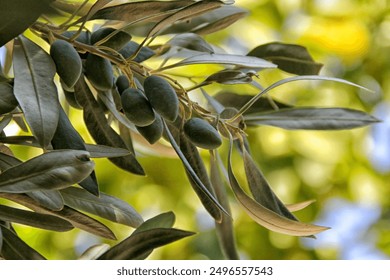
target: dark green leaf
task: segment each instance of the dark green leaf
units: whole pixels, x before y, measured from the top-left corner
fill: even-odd
[[[254,96],[246,103],[239,109],[239,114],[243,114],[247,112],[259,99],[272,90],[278,87],[288,83],[299,81],[329,81],[336,82],[348,85],[362,89],[366,91],[371,91],[366,88],[362,86],[356,84],[342,79],[323,76],[311,75],[307,75],[309,76],[295,76],[280,80],[272,84],[266,88],[262,90],[258,94]]]
[[[15,109],[18,104],[13,92],[13,87],[8,83],[4,82],[0,82],[0,115],[8,113]]]
[[[205,83],[210,83],[214,82],[222,84],[244,84],[252,82],[252,77],[256,75],[256,71],[246,71],[246,72],[238,70],[231,70],[227,69],[229,70],[223,70],[214,74],[210,75],[204,82]]]
[[[130,154],[129,150],[122,148],[117,148],[103,145],[85,144],[87,150],[90,154],[91,159],[92,158],[110,158],[127,156]]]
[[[146,21],[150,20],[155,22],[160,20],[168,15],[168,14],[173,13],[182,8],[189,5],[194,3],[196,1],[184,0],[178,1],[147,1],[127,3],[113,6],[102,9],[93,16],[92,19],[103,19],[123,21],[127,22]]]
[[[59,105],[57,89],[53,81],[56,70],[54,63],[49,55],[39,46],[23,36],[19,36],[14,45],[13,58],[15,78],[14,85],[14,94],[18,102],[24,113],[25,118],[33,134],[37,139],[40,145],[44,148],[48,146],[55,132],[57,126],[59,115]]]
[[[225,107],[230,107],[238,109],[238,110],[254,97],[253,95],[239,94],[231,92],[224,91],[220,92],[213,97],[220,103]],[[246,114],[255,113],[266,111],[274,110],[278,108],[282,109],[283,108],[290,108],[291,106],[287,104],[276,101],[267,96],[268,97],[262,97],[255,102],[246,112]]]
[[[295,236],[310,236],[321,232],[328,229],[325,227],[307,224],[286,218],[266,208],[251,198],[242,190],[232,170],[232,164],[231,159],[233,144],[232,138],[230,141],[230,147],[228,157],[228,174],[231,187],[239,203],[245,211],[254,221],[268,229],[277,232]]]
[[[1,2],[0,25],[0,47],[20,34],[25,30],[38,19],[41,14],[49,10],[49,4],[54,0],[42,0],[38,1],[24,0],[4,0]]]
[[[233,222],[231,217],[224,214],[220,223],[215,223],[217,236],[222,250],[227,259],[235,260],[239,260],[239,255],[237,251],[235,238],[234,235]],[[211,155],[210,162],[210,179],[213,187],[215,191],[217,197],[221,204],[230,214],[230,210],[229,201],[225,186],[223,182],[219,168],[220,163],[219,161],[220,159],[218,154],[214,155]]]
[[[198,64],[223,64],[254,68],[262,69],[263,68],[276,68],[277,66],[265,60],[259,58],[247,56],[240,55],[226,54],[200,54],[185,59],[174,64],[169,65],[162,68],[161,70],[164,70],[184,66]]]
[[[94,97],[88,86],[82,76],[75,86],[75,92],[77,100],[84,109],[84,120],[88,130],[96,142],[97,144],[126,149],[126,145],[121,138],[109,125],[105,116],[104,112]],[[123,169],[130,172],[141,175],[145,174],[143,169],[136,159],[133,153],[123,157],[109,158],[114,164]]]
[[[94,167],[94,163],[88,159],[88,152],[71,150],[63,150],[57,151],[49,152],[29,160],[16,166],[9,168],[0,175],[0,192],[17,193],[21,193],[39,190],[51,190],[64,188],[81,181],[91,173]]]
[[[61,195],[58,191],[54,190],[38,190],[40,191],[35,191],[26,193],[26,194],[37,202],[42,206],[54,211],[58,211],[62,209],[64,205],[64,203]]]
[[[194,233],[177,229],[169,228],[158,228],[139,232],[132,235],[120,243],[113,247],[105,253],[98,258],[101,260],[134,260],[139,259],[147,253],[154,249],[173,242],[189,236],[193,235]]]
[[[73,208],[87,212],[112,221],[133,227],[137,227],[142,224],[143,220],[141,216],[135,211],[135,209],[125,202],[117,198],[101,193],[99,197],[94,196],[80,188],[71,187],[62,190],[61,193],[64,199],[65,204]]]
[[[11,260],[45,260],[45,258],[40,254],[29,246],[13,232],[9,229],[5,227],[0,224],[1,231],[3,236],[3,244],[1,250],[0,255],[4,257],[4,259]]]
[[[21,163],[23,162],[13,156],[2,153],[0,153],[0,171],[2,172],[12,167]]]
[[[130,41],[118,52],[126,59],[127,59],[133,56],[136,51],[138,50],[140,45],[136,42]],[[155,55],[155,52],[151,49],[147,47],[141,47],[137,54],[132,60],[138,63],[140,63],[150,58]]]
[[[210,185],[210,182],[202,161],[199,156],[198,152],[195,146],[193,145],[184,137],[182,132],[178,131],[177,135],[180,142],[180,148],[178,145],[171,132],[164,121],[165,130],[169,140],[172,146],[181,160],[183,164],[190,182],[205,208],[216,221],[220,221],[222,217],[221,211],[226,213],[226,211],[220,204],[212,193],[212,189]],[[183,148],[186,151],[182,151]]]
[[[196,34],[192,33],[182,33],[184,34],[179,34],[175,36],[165,44],[169,45],[167,46],[174,46],[191,50],[203,52],[214,53],[214,51],[211,45],[204,40],[203,38]]]
[[[305,47],[297,45],[289,44],[285,44],[277,42],[275,42],[262,45],[257,47],[248,53],[249,56],[253,56],[265,59],[271,61],[279,67],[280,69],[293,74],[302,75],[317,75],[322,68],[322,64],[315,62]]]
[[[107,227],[103,224],[96,220],[78,211],[67,206],[64,206],[62,210],[58,211],[53,211],[43,207],[39,205],[33,200],[29,197],[23,194],[0,193],[0,197],[6,198],[24,206],[31,209],[36,212],[55,216],[65,220],[71,223],[75,227],[83,230],[90,233],[106,238],[115,240],[116,238],[113,232]]]
[[[272,211],[280,215],[292,220],[297,220],[295,216],[289,211],[276,195],[271,188],[269,184],[259,168],[258,168],[256,164],[249,153],[244,148],[243,153],[244,166],[247,180],[251,192],[254,198],[259,204]]]
[[[133,233],[134,234],[140,232],[158,228],[172,228],[175,222],[175,217],[174,213],[170,211],[170,212],[163,213],[149,219],[142,223]]]
[[[86,149],[84,141],[80,135],[71,123],[68,117],[61,106],[59,106],[59,119],[57,127],[54,135],[51,142],[52,145],[55,150],[66,149],[80,150],[85,151]],[[91,175],[79,183],[79,185],[88,191],[95,195],[99,195],[99,189],[94,171],[92,171]]]
[[[245,115],[245,122],[249,125],[267,125],[279,127],[287,129],[324,130],[335,130],[350,129],[364,126],[379,122],[379,120],[372,116],[361,111],[344,108],[321,108],[305,107],[303,108],[297,108],[283,109],[276,111],[267,112],[259,114],[255,114]]]
[[[170,27],[164,30],[161,34],[165,34],[191,32],[199,34],[208,34],[225,28],[247,14],[247,11],[243,9],[236,6],[223,6],[203,14],[199,16],[194,17],[190,20],[183,20],[176,22]]]
[[[74,228],[71,223],[57,217],[49,215],[32,212],[2,205],[0,205],[0,219],[4,221],[8,221],[9,222],[22,224],[43,229],[62,232],[63,231],[68,231]]]

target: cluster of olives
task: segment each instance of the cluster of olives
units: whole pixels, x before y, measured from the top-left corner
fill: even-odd
[[[179,117],[179,101],[176,91],[166,79],[156,75],[147,76],[143,82],[143,89],[131,87],[127,76],[119,75],[116,79],[109,59],[90,53],[80,55],[69,41],[59,39],[51,43],[50,54],[54,61],[65,92],[73,88],[83,72],[93,86],[100,91],[107,91],[116,86],[120,95],[122,110],[126,117],[133,123],[137,130],[149,143],[153,144],[162,137],[164,129],[163,121],[173,122]],[[117,32],[112,28],[102,28],[90,34],[84,31],[75,39],[83,44],[98,45],[117,51],[126,58],[131,56],[139,45],[131,41],[131,35],[125,32]],[[196,146],[206,149],[215,149],[222,144],[221,136],[215,128],[207,121],[198,117],[193,117],[184,122],[183,131],[187,138]],[[151,55],[146,47],[134,61],[141,61]],[[69,39],[74,33],[69,31],[61,34]],[[71,105],[77,102],[67,99]],[[81,58],[85,59],[84,64]]]

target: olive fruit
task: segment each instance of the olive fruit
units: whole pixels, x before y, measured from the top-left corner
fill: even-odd
[[[102,43],[101,45],[104,46],[111,48],[115,50],[119,50],[123,48],[131,39],[131,35],[123,31],[120,31]],[[112,33],[116,31],[116,29],[112,28],[101,28],[92,33],[91,38],[91,44],[94,44],[105,38],[111,34]]]
[[[139,89],[129,88],[122,92],[121,99],[123,111],[124,111],[127,118],[137,126],[143,127],[144,126],[150,125],[154,122],[155,118],[155,114],[149,102]]]
[[[157,113],[156,116],[155,121],[151,124],[147,126],[142,127],[136,126],[137,131],[151,144],[153,144],[159,140],[162,136],[163,132],[163,123],[162,118]]]
[[[146,78],[144,82],[144,86],[145,94],[154,109],[165,119],[172,122],[176,119],[179,113],[179,101],[176,93],[174,89],[164,78],[157,76],[152,75]]]
[[[52,43],[50,50],[50,54],[56,66],[56,70],[59,76],[64,83],[68,88],[72,88],[80,77],[82,70],[82,62],[80,57],[78,53],[70,43],[64,40],[57,40]]]
[[[18,102],[15,97],[13,92],[13,88],[10,84],[5,82],[6,83],[1,82],[3,83],[0,83],[0,115],[3,114],[8,113],[15,109],[18,104]]]
[[[127,77],[125,75],[122,75],[118,76],[115,83],[117,87],[119,93],[122,94],[122,92],[126,89],[130,87],[129,81]]]
[[[191,142],[196,146],[206,149],[216,149],[222,144],[222,140],[220,135],[216,129],[209,123],[201,118],[194,117],[185,122],[184,127],[184,133]]]
[[[85,65],[85,69],[86,75],[88,79],[96,89],[104,91],[109,90],[113,87],[114,81],[114,77],[113,70],[111,64],[109,60],[105,58],[89,53],[86,60]]]

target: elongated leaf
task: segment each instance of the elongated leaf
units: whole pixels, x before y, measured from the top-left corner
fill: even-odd
[[[215,223],[217,236],[222,250],[227,259],[235,260],[239,260],[239,255],[237,251],[235,238],[234,233],[232,218],[224,214],[220,223]],[[219,154],[211,155],[210,160],[210,179],[213,187],[215,191],[217,197],[223,207],[230,213],[230,209],[229,202],[225,186],[221,177],[219,166]]]
[[[118,134],[109,126],[103,110],[93,96],[83,77],[81,77],[75,86],[75,92],[77,101],[84,109],[84,120],[88,130],[96,142],[97,144],[126,149],[126,145]],[[127,171],[140,175],[145,175],[144,171],[142,167],[138,162],[132,153],[128,155],[121,157],[109,158],[109,160],[119,167]]]
[[[63,149],[67,149],[80,150],[85,151],[86,149],[84,141],[80,135],[71,123],[68,117],[61,106],[59,106],[59,121],[54,135],[51,142],[52,145],[55,150]],[[79,183],[79,185],[88,191],[95,195],[99,195],[99,189],[98,185],[94,171],[89,175],[89,176]]]
[[[83,253],[78,259],[79,260],[95,260],[99,258],[99,257],[110,249],[110,246],[107,244],[98,244],[90,247],[85,251]]]
[[[38,190],[40,191],[35,191],[26,193],[26,194],[37,202],[42,206],[54,211],[58,211],[62,209],[64,205],[64,203],[61,194],[56,190]]]
[[[193,32],[200,35],[205,35],[217,32],[218,31],[226,29],[228,27],[240,19],[246,16],[248,12],[244,11],[240,11],[242,12],[237,12],[233,14],[229,15],[212,22],[207,22],[207,24],[203,25],[200,26],[194,29],[192,29],[192,33]]]
[[[348,85],[362,89],[367,91],[371,91],[370,90],[364,87],[359,85],[342,79],[323,76],[311,75],[307,75],[309,76],[297,76],[291,77],[284,79],[278,81],[269,86],[253,97],[245,104],[241,107],[239,112],[238,115],[242,115],[243,114],[255,104],[259,99],[270,91],[282,85],[293,82],[300,81],[308,81],[312,80],[317,81],[329,81],[336,82]]]
[[[160,21],[151,29],[146,37],[153,37],[159,32],[163,29],[169,26],[179,20],[182,19],[190,20],[193,17],[202,14],[206,12],[217,8],[224,4],[218,0],[208,0],[206,1],[201,1],[195,2],[189,5],[184,7],[176,12],[169,15]]]
[[[267,125],[279,127],[287,129],[326,130],[338,130],[355,128],[364,126],[379,122],[379,120],[372,116],[361,111],[345,108],[319,108],[306,107],[302,108],[296,108],[286,109],[258,114],[245,115],[245,122],[249,125]]]
[[[221,71],[216,73],[209,76],[205,81],[205,83],[209,83],[214,82],[222,84],[244,84],[252,82],[252,77],[257,74],[256,73],[255,71],[247,71],[247,72],[236,70],[223,70]]]
[[[2,115],[8,113],[12,111],[17,107],[18,103],[14,95],[13,91],[13,87],[7,82],[0,82],[0,115]],[[13,118],[10,114],[8,118]],[[0,131],[2,131],[4,127],[0,129]],[[0,125],[3,126],[3,125],[4,124]]]
[[[0,219],[4,221],[8,221],[9,222],[22,224],[43,229],[62,232],[63,231],[68,231],[74,228],[71,223],[57,217],[49,215],[37,213],[32,212],[2,205],[0,205]]]
[[[307,200],[309,201],[304,201],[299,203],[289,204],[287,204],[285,205],[289,211],[294,212],[301,210],[305,208],[315,202],[315,200]]]
[[[201,55],[196,55],[185,59],[179,62],[164,67],[160,70],[164,70],[184,66],[198,64],[223,64],[239,66],[245,67],[258,68],[260,69],[265,68],[276,68],[277,66],[265,60],[259,58],[247,56],[240,55],[226,54],[199,54]]]
[[[292,220],[298,220],[285,206],[276,195],[271,188],[266,179],[246,149],[244,149],[243,154],[244,165],[246,176],[250,190],[254,198],[259,204],[268,209],[280,215]]]
[[[143,47],[138,51],[138,50],[140,45],[135,42],[131,41],[126,44],[126,46],[122,48],[119,52],[125,59],[127,59],[133,56],[136,51],[137,51],[139,52],[137,54],[132,60],[136,62],[140,63],[150,58],[155,55],[155,53],[152,49],[147,47]]]
[[[173,24],[168,28],[162,31],[161,34],[174,34],[186,32],[191,32],[196,33],[200,35],[207,34],[218,31],[227,27],[232,24],[237,20],[241,18],[247,14],[246,10],[236,6],[231,5],[231,6],[225,5],[218,8],[192,18],[189,20],[181,20]]]
[[[328,229],[327,227],[307,224],[286,218],[264,207],[248,196],[241,188],[232,170],[232,166],[231,157],[233,145],[232,139],[230,139],[230,147],[228,157],[228,175],[232,189],[239,203],[245,211],[254,221],[268,229],[277,232],[295,236],[310,236],[321,232]]]
[[[89,144],[85,144],[87,150],[90,154],[91,159],[92,158],[108,158],[119,157],[128,156],[130,152],[126,149],[122,148],[118,148],[102,145]]]
[[[285,44],[277,42],[273,42],[263,45],[259,46],[255,48],[248,53],[249,56],[253,56],[265,59],[271,61],[279,66],[277,67],[289,73],[300,75],[317,75],[322,68],[322,64],[315,62],[311,56],[306,48],[302,46],[290,44]]]
[[[135,22],[144,19],[144,22],[150,20],[155,22],[160,20],[168,15],[166,14],[172,13],[182,8],[195,2],[196,1],[183,0],[178,1],[141,1],[122,4],[109,7],[100,10],[99,12],[95,13],[92,19],[102,19],[115,20],[129,22]]]
[[[231,92],[226,91],[222,91],[217,94],[213,97],[225,107],[232,107],[238,110],[248,102],[254,97],[253,95],[243,94],[239,94]],[[290,108],[290,105],[273,100],[268,96],[266,97],[262,97],[257,100],[246,112],[246,114],[255,113],[274,110],[277,108],[281,109],[284,108]]]
[[[207,172],[204,169],[202,161],[198,158],[194,158],[193,156],[197,157],[195,153],[196,148],[191,146],[189,142],[184,139],[184,137],[181,137],[185,144],[180,144],[180,148],[177,143],[169,129],[164,121],[165,130],[169,140],[172,146],[182,162],[186,171],[188,177],[192,186],[200,199],[202,203],[213,218],[217,221],[221,221],[222,215],[221,211],[226,213],[228,215],[226,211],[220,204],[214,196],[210,191],[211,190],[210,185],[206,186],[205,184],[209,184]],[[184,152],[180,150],[184,148],[188,150]]]
[[[174,213],[170,211],[171,212],[162,213],[143,222],[133,233],[133,234],[144,231],[157,228],[172,228],[175,222],[175,217]]]
[[[170,40],[166,43],[169,47],[174,46],[191,50],[203,52],[214,53],[212,46],[201,37],[199,35],[192,33],[182,33],[184,34],[179,34],[175,36]]]
[[[14,45],[13,58],[15,78],[14,85],[14,93],[17,100],[24,113],[27,122],[33,134],[37,139],[40,145],[44,148],[48,146],[55,132],[57,126],[59,115],[59,105],[57,89],[53,81],[56,70],[54,63],[49,55],[39,46],[23,36],[19,36]]]
[[[177,229],[169,228],[158,228],[139,232],[132,235],[117,245],[113,247],[105,253],[98,258],[101,260],[135,260],[154,249],[173,242],[189,236],[193,235],[194,233]]]
[[[94,163],[88,159],[88,152],[82,151],[65,150],[61,151],[55,151],[46,153],[30,160],[8,169],[1,174],[0,175],[0,192],[17,193],[21,193],[39,190],[51,190],[64,188],[81,181],[91,173],[94,167]]]
[[[58,191],[53,190],[49,191],[43,190],[39,190],[41,191],[36,191],[27,193],[27,195],[31,197],[41,205],[49,209],[58,211],[62,209],[63,205],[63,201],[61,196]],[[16,158],[15,157],[0,153],[0,171],[4,171],[14,166],[18,165],[23,162]]]
[[[45,260],[45,258],[39,253],[29,246],[13,232],[9,229],[5,227],[0,224],[0,226],[3,238],[3,243],[1,249],[0,255],[4,257],[4,259],[11,260]]]
[[[42,0],[38,1],[24,0],[2,0],[1,3],[0,30],[0,47],[20,34],[36,21],[41,14],[49,10],[49,4],[54,0]]]
[[[106,195],[108,194],[101,193],[99,197],[94,196],[80,188],[71,187],[62,190],[61,193],[64,199],[65,204],[73,208],[87,212],[115,222],[119,223],[133,227],[137,227],[142,224],[143,220],[141,216],[135,211],[135,209],[128,204],[126,202],[112,196]]]
[[[73,226],[83,230],[90,233],[106,238],[115,240],[116,238],[113,232],[107,227],[103,224],[92,218],[78,211],[67,206],[64,206],[62,210],[58,211],[53,211],[43,207],[39,205],[33,200],[29,197],[23,194],[0,193],[0,197],[2,197],[10,200],[29,208],[38,213],[46,214],[55,216],[70,222]]]
[[[3,243],[3,239],[2,228],[0,224],[0,257],[1,255]]]

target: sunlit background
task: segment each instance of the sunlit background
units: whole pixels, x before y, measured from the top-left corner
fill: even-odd
[[[254,223],[235,203],[233,196],[231,200],[237,244],[241,258],[246,259],[390,259],[390,253],[390,15],[389,0],[332,0],[328,1],[302,0],[237,0],[235,5],[249,10],[248,16],[225,30],[206,36],[207,40],[232,53],[244,54],[258,45],[275,41],[305,45],[317,61],[324,64],[321,75],[343,78],[371,89],[375,93],[365,92],[351,87],[330,82],[299,82],[281,87],[270,93],[277,100],[301,106],[346,107],[367,111],[383,121],[371,127],[338,132],[288,131],[278,128],[264,127],[248,130],[250,143],[256,160],[275,191],[285,203],[293,203],[311,199],[317,200],[314,204],[296,214],[301,220],[333,228],[318,235],[316,239],[292,237],[271,232]],[[156,250],[149,258],[154,259],[221,259],[222,255],[219,249],[213,222],[204,210],[186,179],[181,162],[162,146],[151,149],[138,145],[139,158],[145,169],[147,177],[134,176],[121,171],[106,160],[97,160],[97,174],[101,190],[126,200],[146,219],[165,211],[174,211],[177,217],[175,227],[198,232],[196,235]],[[102,243],[116,244],[77,230],[66,233],[55,233],[18,226],[17,230],[29,244],[49,259],[75,259],[91,244]],[[70,115],[75,127],[82,132],[86,142],[92,142],[83,124],[80,111],[71,110]],[[287,75],[276,71],[261,72],[258,82],[265,86]],[[119,240],[128,236],[132,229],[103,221],[112,228]],[[12,146],[15,156],[26,159],[34,155],[37,151]],[[232,90],[245,94],[251,93],[256,94],[256,90],[247,86],[229,86]],[[240,178],[240,166],[236,174]]]

